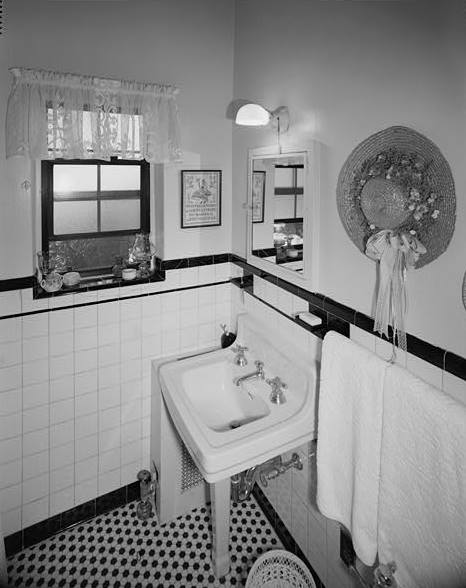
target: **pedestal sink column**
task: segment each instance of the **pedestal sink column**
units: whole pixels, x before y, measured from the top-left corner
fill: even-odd
[[[212,541],[212,560],[215,574],[218,579],[227,574],[230,568],[229,541],[230,515],[230,478],[225,479],[210,485],[210,491],[212,515],[213,543]]]

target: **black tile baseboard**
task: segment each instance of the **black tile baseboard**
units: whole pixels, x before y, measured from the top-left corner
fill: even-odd
[[[139,497],[139,481],[135,482],[80,505],[5,537],[5,544],[6,554],[8,557],[22,550],[46,539],[67,528],[76,524],[81,523],[96,516],[107,512],[134,500]]]

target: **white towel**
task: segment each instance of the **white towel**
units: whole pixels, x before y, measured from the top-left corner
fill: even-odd
[[[329,332],[323,341],[318,421],[317,467],[317,505],[324,515],[341,523],[351,532],[354,548],[359,558],[367,565],[373,565],[377,552],[377,522],[383,395],[384,375],[388,364],[373,353],[335,332]]]
[[[397,366],[392,366],[387,370],[384,394],[384,420],[382,434],[381,474],[379,503],[379,560],[383,563],[394,560],[398,568],[395,575],[399,586],[405,588],[466,588],[466,406]]]

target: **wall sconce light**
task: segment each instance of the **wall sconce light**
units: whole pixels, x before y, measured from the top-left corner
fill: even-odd
[[[235,122],[236,124],[244,126],[266,126],[270,124],[272,127],[277,129],[279,133],[288,131],[289,125],[289,115],[288,108],[284,106],[279,107],[273,111],[269,111],[260,105],[255,103],[247,103],[240,107],[236,113]]]
[[[265,126],[270,125],[272,128],[277,130],[277,135],[279,150],[281,154],[281,133],[286,132],[289,128],[289,112],[287,106],[281,106],[273,111],[269,111],[260,105],[255,103],[246,103],[238,109],[235,119],[235,124],[243,126]]]

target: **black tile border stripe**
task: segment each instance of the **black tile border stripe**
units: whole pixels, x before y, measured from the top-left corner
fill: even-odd
[[[235,278],[230,281],[249,295],[268,307],[272,309],[293,323],[297,324],[304,329],[322,339],[329,330],[334,330],[349,338],[349,324],[345,321],[336,316],[321,310],[317,307],[315,308],[309,305],[310,312],[322,318],[322,324],[315,328],[297,317],[291,316],[283,312],[254,294],[252,281],[248,278]]]
[[[325,586],[301,549],[291,534],[258,484],[256,482],[252,493],[268,521],[273,528],[286,550],[288,550],[302,560],[310,571],[316,583],[316,588],[325,588]]]
[[[23,549],[38,543],[77,524],[82,523],[97,516],[108,512],[139,498],[139,481],[135,482],[117,489],[66,511],[44,520],[34,525],[25,528],[4,538],[6,554],[9,557],[17,553]]]
[[[234,278],[225,282],[215,282],[186,287],[177,288],[151,293],[137,294],[123,298],[129,299],[221,284],[230,282],[241,288],[247,287],[254,274],[285,290],[306,300],[309,304],[309,310],[323,319],[323,327],[313,328],[298,319],[293,319],[284,313],[280,313],[322,338],[327,330],[332,329],[349,336],[349,325],[353,324],[379,338],[388,339],[373,331],[374,322],[372,318],[319,293],[308,291],[251,265],[243,258],[236,254],[227,253],[175,259],[161,261],[161,274],[170,269],[179,269],[231,262],[243,269],[246,277],[238,279]],[[431,344],[407,333],[407,351],[429,363],[466,381],[466,358]],[[14,290],[32,286],[34,278],[31,276],[23,278],[17,278],[10,280],[0,280],[0,291]],[[60,307],[2,316],[0,320],[45,312],[51,312],[64,309],[116,301],[121,298],[111,299]],[[114,285],[89,287],[93,290],[115,287]],[[126,286],[135,285],[135,281],[120,284]],[[149,279],[136,282],[138,283],[151,283]],[[392,341],[392,333],[390,329],[388,341]],[[252,288],[248,287],[249,293],[253,295]],[[279,312],[274,306],[267,305]],[[151,281],[161,281],[157,279]]]
[[[157,259],[157,270],[154,276],[146,279],[142,279],[131,281],[120,281],[110,284],[104,284],[92,285],[76,290],[61,291],[51,295],[46,293],[43,297],[50,297],[69,294],[70,293],[91,291],[122,286],[131,286],[136,284],[151,283],[165,280],[165,271],[173,269],[179,269],[224,263],[232,261],[232,254],[227,253],[209,255],[163,260]],[[30,276],[7,279],[0,279],[0,292],[25,289],[36,286],[36,278],[32,275]]]
[[[444,358],[444,370],[462,379],[466,379],[465,370],[465,366],[466,360],[462,357],[455,354],[447,351]]]
[[[379,338],[392,342],[393,336],[391,328],[388,339],[373,331],[374,320],[368,316],[319,293],[310,292],[249,264],[242,258],[236,255],[231,255],[231,261],[243,269],[246,276],[242,279],[231,279],[233,284],[243,289],[262,302],[314,334],[322,338],[328,330],[336,330],[349,337],[349,325],[354,325]],[[298,319],[294,319],[253,294],[253,289],[249,284],[248,278],[252,279],[253,274],[268,281],[289,292],[302,298],[308,302],[310,311],[323,319],[323,325],[319,327],[311,327]],[[441,348],[408,333],[407,338],[407,351],[427,362],[466,381],[466,358]],[[343,327],[342,322],[346,323],[347,327]]]
[[[27,277],[22,277],[7,279],[0,280],[0,292],[4,292],[14,290],[26,289],[32,287],[35,282],[35,278],[32,276],[25,276]]]
[[[13,318],[19,318],[25,316],[53,312],[82,307],[108,303],[123,300],[127,300],[139,298],[144,298],[150,296],[154,296],[169,293],[197,289],[231,283],[230,279],[222,281],[200,284],[164,290],[157,292],[151,292],[139,294],[135,294],[131,296],[126,296],[80,303],[71,304],[67,306],[61,306],[54,308],[50,308],[34,310],[10,315],[5,315],[0,317],[0,321]]]

